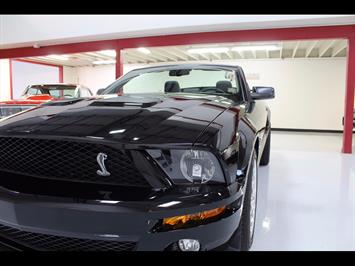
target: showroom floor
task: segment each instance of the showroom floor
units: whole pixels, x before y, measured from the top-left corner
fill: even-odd
[[[273,132],[271,158],[270,165],[266,167],[260,167],[259,174],[259,186],[257,220],[254,242],[251,250],[355,250],[355,154],[347,155],[339,153],[342,140],[341,134],[324,134]]]

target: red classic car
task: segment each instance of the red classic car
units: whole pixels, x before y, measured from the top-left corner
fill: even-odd
[[[64,84],[45,84],[29,85],[24,91],[22,95],[22,99],[17,100],[13,100],[0,102],[0,119],[14,114],[34,107],[41,104],[49,101],[66,99],[86,97],[92,97],[93,95],[90,89],[80,85],[74,84]]]

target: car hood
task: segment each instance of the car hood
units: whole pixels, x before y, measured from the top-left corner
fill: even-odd
[[[130,96],[123,96],[105,99],[81,99],[61,101],[47,103],[6,119],[0,120],[0,135],[15,135],[38,136],[48,135],[53,136],[88,138],[93,139],[113,140],[121,143],[142,144],[193,144],[214,119],[231,106],[232,102],[223,97],[213,96],[202,97],[197,95],[176,95],[174,96]]]

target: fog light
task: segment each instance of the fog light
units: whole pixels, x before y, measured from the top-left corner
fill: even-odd
[[[178,241],[178,244],[181,251],[199,251],[200,249],[200,244],[198,240],[190,239],[182,239]]]

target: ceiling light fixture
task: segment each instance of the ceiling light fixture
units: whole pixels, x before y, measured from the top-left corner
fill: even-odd
[[[271,51],[278,50],[282,49],[277,45],[253,45],[251,46],[237,46],[232,48],[231,50],[234,51],[255,51],[266,50]]]
[[[138,51],[145,54],[150,54],[151,52],[149,49],[142,47],[136,49],[138,50]]]
[[[112,57],[116,57],[116,51],[114,50],[101,50],[103,51],[99,51],[98,53],[104,55]]]
[[[68,56],[66,55],[48,55],[47,58],[58,60],[64,60],[62,61],[68,60]]]
[[[225,47],[211,47],[207,48],[198,48],[188,49],[187,52],[190,53],[195,53],[199,54],[208,53],[225,53],[229,51],[229,48]]]
[[[102,65],[111,64],[115,64],[116,62],[116,60],[99,60],[91,62],[95,65]]]

